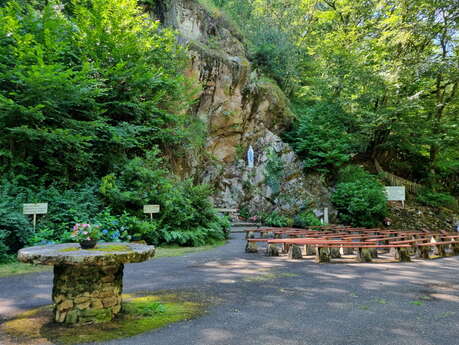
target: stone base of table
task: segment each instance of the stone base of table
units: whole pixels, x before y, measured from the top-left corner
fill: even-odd
[[[121,311],[122,293],[123,264],[103,265],[69,265],[63,264],[54,266],[54,285],[52,294],[54,305],[54,319],[56,323],[77,324],[84,324],[106,322],[111,320]]]

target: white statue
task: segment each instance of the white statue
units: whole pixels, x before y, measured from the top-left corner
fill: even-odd
[[[247,156],[248,168],[250,168],[250,169],[254,167],[254,151],[252,147],[253,146],[249,146],[249,148],[247,152]]]

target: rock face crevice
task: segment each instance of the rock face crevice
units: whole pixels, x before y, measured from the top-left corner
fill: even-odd
[[[328,207],[333,218],[334,211],[330,203],[330,192],[318,175],[304,175],[301,162],[289,146],[279,136],[286,129],[293,119],[288,99],[275,82],[259,74],[253,67],[248,58],[242,35],[218,13],[212,13],[195,0],[163,0],[157,2],[154,15],[166,26],[175,28],[179,35],[180,42],[188,46],[190,59],[187,75],[201,85],[201,91],[192,110],[193,114],[203,121],[207,129],[206,154],[200,159],[193,158],[193,162],[187,162],[189,173],[196,181],[210,183],[215,189],[214,202],[217,207],[245,207],[255,214],[265,211],[279,210],[293,214],[305,208],[314,208],[318,210]],[[275,190],[268,183],[267,170],[273,155],[282,167]],[[251,170],[247,166],[245,158],[249,146],[253,147],[255,154],[255,166]]]

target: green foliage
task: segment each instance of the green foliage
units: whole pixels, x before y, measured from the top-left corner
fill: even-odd
[[[186,113],[195,90],[183,74],[187,60],[185,49],[179,45],[173,31],[162,27],[138,6],[136,0],[11,1],[2,2],[0,13],[0,177],[4,179],[0,191],[3,197],[0,205],[1,253],[13,253],[22,246],[70,240],[70,229],[77,223],[99,224],[104,228],[103,240],[125,241],[131,238],[145,240],[150,243],[202,244],[225,237],[228,224],[216,216],[208,199],[210,191],[206,186],[194,186],[190,181],[180,182],[170,178],[166,157],[171,159],[183,157],[185,153],[205,143],[205,125]],[[30,222],[21,212],[23,202],[49,202],[48,215],[39,216],[36,232],[32,231]],[[141,212],[143,205],[149,202],[161,204],[163,212],[155,221],[147,221]],[[152,6],[157,2],[147,1]]]
[[[140,218],[143,204],[159,204],[161,209],[157,222],[150,226],[143,223],[137,223],[140,232],[144,233],[146,228],[157,234],[147,240],[156,243],[163,240],[167,243],[177,243],[183,245],[202,245],[209,241],[225,239],[225,231],[230,225],[218,217],[209,199],[211,191],[207,185],[194,186],[189,180],[183,181],[177,181],[171,178],[169,173],[161,167],[163,162],[158,156],[158,151],[151,151],[145,159],[135,158],[127,163],[121,173],[108,175],[103,178],[100,190],[107,203],[111,204],[114,211],[118,213],[126,210],[133,214],[137,214]]]
[[[26,245],[36,245],[63,241],[67,239],[66,233],[77,223],[88,222],[100,211],[101,203],[97,195],[97,187],[93,185],[82,185],[78,188],[62,191],[53,186],[48,188],[29,188],[19,187],[3,180],[0,186],[0,229],[8,234],[4,240],[10,251],[14,252]],[[22,214],[22,203],[48,202],[48,214],[37,216],[36,232],[32,229],[31,219]]]
[[[276,211],[272,211],[274,212],[263,214],[261,216],[261,220],[262,224],[269,226],[280,227],[284,227],[291,226],[293,222],[293,220],[286,216]]]
[[[290,132],[286,134],[286,138],[291,142],[294,149],[300,156],[303,160],[305,168],[325,172],[333,171],[349,161],[352,157],[353,153],[357,152],[357,135],[353,134],[352,131],[355,125],[349,115],[345,113],[339,105],[325,102],[320,102],[308,107],[304,105],[297,107],[297,118]]]
[[[313,212],[309,211],[303,211],[295,216],[293,220],[293,226],[301,228],[305,228],[309,226],[318,226],[322,225],[321,221],[315,216]]]
[[[213,0],[216,6],[220,7],[226,12],[230,14],[239,27],[247,41],[248,45],[250,58],[255,64],[264,74],[277,81],[288,94],[292,93],[298,82],[300,69],[299,65],[301,52],[291,38],[291,33],[283,28],[283,23],[279,22],[279,17],[268,15],[282,6],[281,2],[271,2],[269,12],[267,13],[260,9],[256,3],[250,1],[230,0]]]
[[[8,237],[10,234],[10,232],[4,230],[0,230],[0,264],[3,263],[9,262],[11,260],[11,256],[7,253],[9,253],[9,248],[6,244],[5,241]]]
[[[457,20],[457,5],[451,0],[376,1],[356,0],[325,1],[309,0],[293,0],[214,0],[215,3],[232,15],[249,41],[249,49],[262,70],[284,85],[294,85],[289,93],[293,100],[302,104],[293,138],[309,169],[335,170],[334,162],[340,167],[357,153],[361,159],[377,158],[396,175],[433,187],[438,185],[454,195],[458,196],[459,128],[459,100]],[[334,120],[344,119],[344,125]]]
[[[2,179],[0,186],[0,253],[4,261],[6,253],[13,253],[22,247],[28,244],[33,234],[33,230],[31,222],[22,213],[22,202],[25,202],[26,198],[26,190],[17,188],[6,181]],[[17,197],[13,196],[17,192]]]
[[[342,222],[356,226],[373,227],[379,225],[387,214],[387,199],[384,190],[384,186],[372,175],[368,173],[361,167],[351,165],[341,170],[339,174],[336,189],[332,196],[332,201],[339,212],[339,217]]]
[[[268,161],[267,161],[265,170],[266,182],[271,189],[274,194],[279,194],[280,190],[282,179],[284,175],[284,166],[282,161],[276,151],[272,148],[270,148],[267,155]]]
[[[189,104],[189,94],[182,72],[185,60],[184,50],[177,44],[173,31],[159,28],[159,23],[152,20],[138,8],[135,0],[75,0],[66,5],[64,13],[57,1],[47,5],[40,11],[10,0],[0,11],[0,78],[2,85],[0,92],[0,174],[31,181],[39,176],[42,182],[56,182],[56,175],[62,183],[74,183],[112,169],[128,157],[141,154],[155,143],[163,147],[186,146],[188,141],[185,129],[188,121],[180,112]]]
[[[417,195],[416,200],[420,203],[427,206],[438,207],[445,207],[457,210],[458,208],[458,201],[451,195],[447,193],[441,192],[437,192],[427,189],[422,189]]]

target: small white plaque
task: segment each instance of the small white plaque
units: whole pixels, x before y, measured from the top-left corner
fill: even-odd
[[[405,187],[403,186],[387,186],[389,187],[385,187],[385,189],[388,201],[405,201]]]
[[[160,211],[160,205],[144,205],[144,213],[151,214],[155,213],[159,213]]]
[[[38,214],[47,214],[48,212],[48,203],[25,203],[27,204],[23,204],[23,214],[29,215]]]

